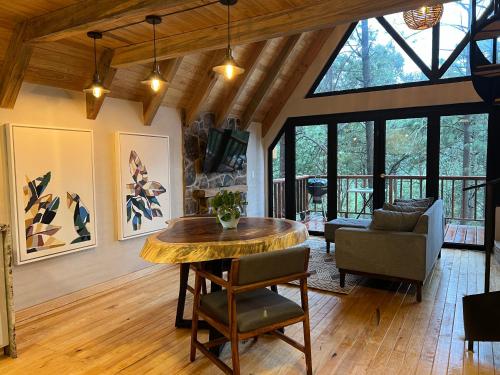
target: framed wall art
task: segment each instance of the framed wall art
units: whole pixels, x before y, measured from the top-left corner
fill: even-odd
[[[8,124],[7,130],[10,177],[13,235],[17,264],[22,264],[91,248],[97,246],[96,231],[94,159],[93,150],[93,132],[89,130],[28,125]]]
[[[119,240],[124,240],[153,233],[166,228],[166,221],[171,218],[170,162],[169,147],[169,136],[154,135],[133,133],[117,132],[115,136],[117,191],[117,223]]]

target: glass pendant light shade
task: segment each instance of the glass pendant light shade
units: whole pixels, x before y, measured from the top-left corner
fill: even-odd
[[[226,57],[222,63],[222,64],[213,67],[213,71],[223,76],[226,80],[230,80],[239,75],[244,74],[245,70],[237,65],[232,55],[231,49],[229,47]]]
[[[96,39],[102,39],[102,32],[92,31],[87,33],[88,37],[93,39],[94,57],[94,69],[95,67],[93,78],[91,85],[84,89],[83,92],[91,94],[96,98],[100,98],[104,94],[110,93],[110,90],[105,88],[102,84],[102,82],[99,76],[97,62],[96,43]]]
[[[441,20],[444,9],[443,4],[436,4],[438,5],[427,6],[423,6],[417,9],[403,12],[403,17],[405,22],[410,29],[417,30],[423,30],[431,28],[437,24]]]
[[[83,90],[86,93],[92,94],[95,98],[99,98],[100,97],[104,94],[110,93],[110,90],[105,88],[102,84],[97,74],[95,74],[93,79],[92,84]]]
[[[164,84],[167,82],[162,76],[159,70],[159,66],[156,66],[150,74],[140,83],[144,84],[149,85],[154,92],[158,92],[162,86]]]

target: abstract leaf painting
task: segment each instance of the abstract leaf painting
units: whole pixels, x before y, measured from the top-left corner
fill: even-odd
[[[26,203],[25,212],[26,248],[27,253],[31,253],[39,251],[63,246],[65,243],[56,238],[55,234],[62,228],[51,224],[57,213],[60,201],[59,197],[55,197],[51,194],[42,195],[46,190],[51,178],[51,173],[47,172],[45,175],[32,180],[26,177],[27,184],[23,189]]]
[[[126,197],[127,213],[127,222],[132,222],[133,231],[137,231],[141,229],[142,221],[142,216],[151,221],[155,217],[163,217],[160,203],[157,197],[167,191],[159,182],[153,181],[149,181],[147,170],[136,152],[132,150],[130,154],[129,162],[131,175],[134,182],[126,185],[128,193]]]
[[[120,132],[116,134],[116,153],[117,175],[119,179],[118,210],[118,233],[121,240],[155,232],[166,227],[165,221],[170,218],[170,205],[169,150],[168,137],[160,136]]]
[[[94,182],[93,131],[76,129],[41,126],[11,124],[6,126],[8,131],[8,147],[11,184],[13,235],[17,264],[22,264],[83,250],[96,246],[95,199]],[[66,204],[61,203],[66,196]]]
[[[91,234],[86,226],[90,223],[90,213],[86,206],[81,202],[81,198],[78,194],[74,193],[67,192],[67,205],[70,209],[74,204],[74,211],[73,218],[75,230],[79,236],[71,242],[72,244],[91,240]]]

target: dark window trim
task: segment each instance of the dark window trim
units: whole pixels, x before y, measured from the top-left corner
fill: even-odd
[[[494,140],[500,132],[497,122],[500,117],[500,109],[494,108],[482,102],[464,103],[434,106],[386,109],[367,111],[293,117],[289,117],[268,148],[268,212],[271,217],[273,213],[273,204],[272,191],[273,187],[272,168],[272,151],[283,134],[295,135],[295,126],[312,126],[320,124],[328,124],[330,128],[335,129],[339,123],[348,122],[375,121],[378,125],[378,131],[385,129],[385,121],[395,119],[428,117],[428,139],[433,138],[432,142],[427,144],[427,154],[433,154],[439,145],[437,137],[439,130],[439,118],[445,116],[485,113],[489,113],[487,175],[487,180],[500,176],[500,157],[493,146]],[[445,243],[442,247],[461,249],[484,250],[484,245],[459,244]],[[292,212],[295,208],[295,198],[291,193],[295,194],[295,186],[289,182],[289,186],[293,189],[287,194],[285,190],[286,200],[292,199],[293,207],[288,208],[287,216],[291,218]],[[437,195],[436,186],[431,183],[428,187],[430,195]],[[439,174],[439,170],[428,168],[428,179],[434,175]],[[500,192],[495,192],[495,201],[500,205]],[[329,146],[337,142],[332,136],[329,141]],[[292,151],[293,167],[295,170],[295,155]],[[332,162],[336,163],[336,158],[330,157]],[[321,233],[309,232],[313,235],[318,235]],[[328,173],[333,174],[333,167]],[[292,146],[285,146],[286,150]],[[328,216],[333,215],[330,211]],[[382,151],[379,150],[379,156]],[[430,160],[428,156],[427,163]]]
[[[331,66],[337,57],[359,22],[352,23],[349,27],[311,87],[305,97],[307,99],[318,97],[332,96],[357,93],[386,90],[409,87],[425,86],[446,83],[468,81],[472,80],[470,76],[451,78],[441,78],[447,71],[462,52],[470,41],[471,30],[469,30],[444,63],[439,68],[439,45],[440,23],[433,27],[432,44],[432,65],[430,69],[420,58],[412,48],[386,20],[383,16],[375,18],[391,37],[421,70],[423,74],[429,78],[429,80],[380,86],[334,91],[329,92],[315,93],[324,76]],[[494,10],[494,1],[485,10],[478,22],[481,22],[489,16]],[[475,5],[472,17],[475,19]]]

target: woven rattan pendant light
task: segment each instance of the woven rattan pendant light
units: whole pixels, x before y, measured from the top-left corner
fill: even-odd
[[[423,30],[431,28],[437,24],[441,19],[443,12],[444,8],[442,4],[427,6],[423,6],[417,9],[403,12],[403,17],[405,22],[410,29],[417,30]]]

